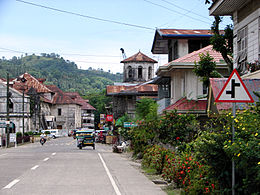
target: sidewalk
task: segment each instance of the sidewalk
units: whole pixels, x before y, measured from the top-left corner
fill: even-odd
[[[116,183],[117,184],[122,195],[124,194],[131,195],[164,195],[166,194],[160,187],[155,184],[150,180],[143,174],[142,174],[140,170],[134,167],[135,163],[121,154],[109,152],[105,152],[107,153],[101,153],[108,167]],[[109,151],[112,151],[112,147],[111,150]]]

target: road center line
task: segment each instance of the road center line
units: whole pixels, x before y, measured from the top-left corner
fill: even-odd
[[[52,153],[53,156],[57,154],[56,153]]]
[[[35,165],[35,166],[30,169],[33,170],[34,170],[38,168],[39,166],[40,165]]]
[[[48,161],[50,159],[48,157],[43,160],[44,161]]]
[[[18,179],[16,179],[14,180],[8,184],[8,185],[3,188],[4,189],[9,189],[21,180]]]
[[[117,195],[121,195],[121,194],[112,176],[110,173],[110,172],[105,163],[100,153],[98,153],[98,154],[103,165],[109,178],[112,185]]]

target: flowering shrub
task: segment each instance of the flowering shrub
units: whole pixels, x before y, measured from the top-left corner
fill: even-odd
[[[216,178],[219,182],[221,192],[230,193],[232,185],[232,179],[231,164],[233,158],[236,166],[236,191],[245,194],[252,194],[259,191],[260,175],[260,168],[259,164],[260,155],[259,151],[260,147],[260,141],[259,137],[260,131],[260,116],[255,107],[250,108],[252,109],[247,109],[236,114],[236,118],[233,117],[231,113],[228,113],[215,119],[211,120],[207,127],[207,131],[201,132],[199,137],[191,144],[193,148],[195,156],[204,164],[210,167],[210,171],[212,178]],[[232,121],[234,118],[235,130],[235,139],[232,143]]]
[[[159,139],[164,143],[168,143],[174,146],[178,146],[180,150],[184,148],[180,147],[185,147],[185,143],[191,141],[194,135],[198,129],[198,123],[195,116],[190,114],[178,114],[175,109],[174,111],[169,112],[165,112],[161,119],[159,120],[159,124],[158,129],[159,127]]]
[[[148,149],[144,151],[144,154],[142,164],[145,167],[149,167],[154,169],[158,172],[157,173],[161,174],[165,163],[165,156],[167,156],[167,154],[171,153],[170,151],[160,146],[156,145],[152,146],[154,147],[148,148]]]
[[[185,192],[194,194],[209,193],[214,192],[216,188],[216,182],[208,177],[208,168],[202,165],[197,161],[189,154],[181,154],[183,155],[173,156],[166,156],[166,161],[162,174],[163,178],[170,182],[173,181],[179,188],[183,188]]]

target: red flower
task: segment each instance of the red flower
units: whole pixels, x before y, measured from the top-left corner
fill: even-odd
[[[215,185],[214,184],[211,184],[214,191]]]
[[[179,140],[180,138],[181,137],[177,137],[176,140]]]
[[[182,171],[179,173],[184,174],[184,171]]]
[[[187,168],[190,169],[190,167]]]
[[[209,193],[209,188],[205,188],[205,192],[208,193]]]

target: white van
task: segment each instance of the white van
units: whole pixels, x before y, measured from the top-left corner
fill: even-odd
[[[42,130],[41,133],[46,134],[44,133],[48,131],[51,133],[48,135],[46,135],[54,139],[62,136],[62,130],[56,129],[49,129],[47,130]]]

